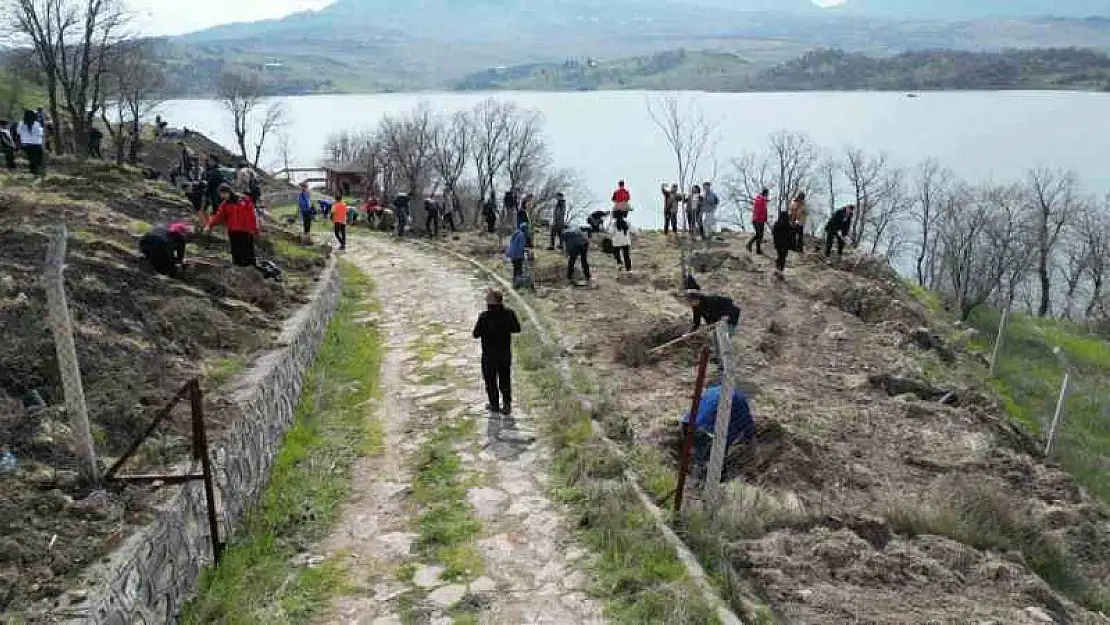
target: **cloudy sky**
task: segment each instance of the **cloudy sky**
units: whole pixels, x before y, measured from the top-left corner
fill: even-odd
[[[141,25],[147,34],[179,34],[221,24],[239,21],[250,21],[279,17],[300,11],[320,8],[329,4],[330,0],[129,0],[128,5],[140,14]]]

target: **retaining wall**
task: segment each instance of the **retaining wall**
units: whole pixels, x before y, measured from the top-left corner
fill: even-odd
[[[285,322],[277,347],[258,358],[220,404],[220,413],[234,421],[210,447],[216,476],[221,539],[234,532],[244,512],[258,501],[285,433],[291,425],[307,371],[311,367],[339,301],[340,277],[334,257],[322,274],[309,302]],[[68,605],[57,607],[48,620],[73,625],[159,625],[175,622],[179,611],[195,590],[202,568],[212,562],[203,483],[197,482],[175,488],[178,492],[156,508],[156,520],[130,536],[106,561],[85,574],[77,593],[68,593]]]

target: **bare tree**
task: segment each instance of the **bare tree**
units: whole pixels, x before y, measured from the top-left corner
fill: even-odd
[[[879,183],[878,194],[872,198],[872,206],[868,216],[871,235],[869,254],[874,255],[882,251],[889,262],[893,261],[901,252],[904,217],[911,211],[913,201],[907,190],[905,179],[906,175],[904,170],[897,168],[887,169]]]
[[[422,103],[413,110],[399,117],[385,117],[380,123],[377,134],[386,158],[399,177],[399,181],[412,199],[412,215],[415,223],[423,224],[423,203],[417,200],[423,196],[430,181],[432,170],[431,156],[435,123],[434,117],[428,104]]]
[[[1110,196],[1106,196],[1099,202],[1088,203],[1079,220],[1079,231],[1084,240],[1086,255],[1084,267],[1089,285],[1089,295],[1088,304],[1085,309],[1085,316],[1091,318],[1103,303],[1105,281],[1110,272]]]
[[[1037,315],[1045,318],[1051,311],[1051,278],[1054,255],[1063,230],[1074,220],[1079,211],[1079,204],[1077,196],[1077,182],[1073,173],[1042,168],[1037,168],[1029,172],[1025,188],[1027,207],[1033,232],[1040,292],[1040,297]]]
[[[232,124],[240,156],[243,162],[250,162],[248,155],[248,138],[251,133],[252,118],[264,99],[265,90],[261,81],[255,76],[230,72],[225,72],[220,76],[217,87],[217,93],[219,101],[232,118]]]
[[[509,120],[515,107],[491,98],[479,103],[470,113],[473,145],[472,156],[476,168],[479,194],[483,199],[495,192],[495,180],[505,166],[507,159],[505,140],[509,131]]]
[[[514,106],[507,117],[507,130],[504,143],[505,153],[505,172],[510,188],[521,189],[534,185],[543,175],[550,163],[550,155],[543,134],[543,117],[538,111],[521,109]]]
[[[770,163],[766,155],[748,153],[736,158],[732,159],[730,163],[730,172],[723,181],[723,185],[726,196],[736,208],[734,212],[724,214],[722,221],[742,228],[746,228],[747,218],[747,212],[754,198],[765,188],[770,186],[772,180]]]
[[[122,163],[125,159],[125,145],[129,145],[126,155],[127,161],[134,165],[140,160],[142,123],[161,103],[160,95],[165,86],[165,76],[160,67],[153,59],[147,44],[142,42],[121,44],[115,52],[110,68],[105,77],[103,89],[107,97],[105,105],[101,110],[101,117],[113,140],[116,163]]]
[[[664,136],[674,156],[677,170],[677,182],[683,191],[688,191],[697,179],[700,162],[713,151],[713,140],[719,124],[702,110],[696,102],[688,102],[678,95],[663,95],[647,99],[647,109],[655,124]]]
[[[436,120],[431,135],[430,159],[432,168],[443,184],[445,193],[453,202],[458,200],[458,185],[465,171],[471,152],[471,133],[472,127],[466,113],[457,113],[445,120]]]
[[[269,103],[266,107],[254,139],[254,150],[251,165],[257,170],[267,140],[271,135],[286,125],[286,109],[283,103],[275,100]]]
[[[59,76],[60,50],[64,45],[78,21],[77,16],[67,0],[5,0],[6,20],[12,24],[17,39],[11,43],[18,45],[24,44],[34,50],[36,59],[42,72],[47,93],[50,118],[55,122],[51,128],[51,143],[60,146],[59,104]]]
[[[777,211],[781,212],[787,210],[791,201],[798,193],[806,190],[811,180],[812,174],[818,161],[818,153],[811,139],[803,133],[791,132],[783,130],[772,134],[769,139],[770,153],[770,165],[774,179],[774,185],[778,190],[775,200]]]
[[[868,230],[872,223],[872,215],[879,202],[880,188],[886,175],[887,165],[885,156],[881,154],[873,157],[856,148],[847,148],[843,165],[843,173],[848,183],[856,213],[852,226],[850,235],[853,245],[860,246],[869,234]]]
[[[952,209],[948,203],[951,198],[952,173],[941,168],[939,162],[934,159],[929,159],[919,164],[914,183],[914,215],[918,229],[917,255],[915,264],[916,276],[919,286],[926,287],[932,285],[932,276],[935,270],[938,252],[938,225],[943,209]]]

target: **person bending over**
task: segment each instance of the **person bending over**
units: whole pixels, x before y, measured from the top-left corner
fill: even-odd
[[[219,189],[221,204],[215,215],[208,221],[205,230],[210,231],[217,225],[226,224],[231,255],[236,266],[249,267],[256,267],[255,240],[260,234],[255,207],[248,196],[241,197],[234,193],[229,185],[223,184]]]
[[[482,351],[481,368],[488,399],[487,409],[491,412],[499,412],[507,416],[511,415],[512,395],[511,387],[512,335],[521,333],[521,325],[514,311],[504,306],[502,293],[491,289],[486,296],[487,310],[480,314],[473,331],[473,338],[481,340]]]
[[[848,205],[834,212],[825,227],[826,238],[825,245],[825,258],[830,257],[834,241],[836,242],[838,256],[843,256],[846,238],[849,234],[853,215],[855,209],[854,205]]]
[[[693,312],[693,326],[692,331],[698,330],[704,320],[707,325],[712,325],[723,319],[727,319],[728,331],[730,336],[734,334],[739,322],[741,311],[732,299],[722,296],[706,295],[696,291],[687,291],[686,299]]]
[[[184,222],[173,222],[165,226],[156,227],[139,239],[139,250],[156,272],[173,278],[178,276],[184,265],[186,243],[189,236],[192,232],[192,226]]]
[[[587,282],[591,282],[591,272],[588,261],[589,239],[587,233],[580,228],[568,227],[562,232],[561,239],[568,258],[567,277],[569,282],[574,283],[574,271],[576,264],[580,259],[583,272]]]

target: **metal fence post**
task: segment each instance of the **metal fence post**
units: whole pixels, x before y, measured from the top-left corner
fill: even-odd
[[[49,311],[48,316],[54,339],[63,388],[66,411],[74,431],[77,454],[81,461],[81,475],[88,482],[94,484],[99,482],[99,473],[83,389],[82,380],[73,336],[72,321],[66,297],[63,274],[67,249],[67,231],[64,224],[59,224],[52,231],[45,264],[44,281]]]
[[[715,334],[719,357],[723,370],[723,376],[715,426],[715,431],[707,475],[706,490],[710,509],[714,514],[719,503],[721,491],[721,481],[727,449],[728,436],[732,407],[732,398],[734,390],[734,371],[731,339],[728,334],[727,323],[722,320],[716,325]]]
[[[1069,395],[1071,375],[1070,364],[1066,359],[1060,347],[1054,347],[1053,352],[1065,367],[1065,371],[1052,421],[1048,433],[1045,450],[1045,456],[1051,456],[1058,434],[1059,429],[1066,415],[1066,403]]]
[[[1011,306],[1008,304],[1002,313],[998,329],[989,364],[988,377],[992,378],[996,375],[1002,345],[1004,338],[1004,334],[1006,330]]]
[[[207,514],[213,551],[214,564],[218,567],[222,554],[223,546],[219,538],[218,522],[214,490],[212,466],[208,446],[203,410],[203,398],[199,382],[195,378],[190,384],[190,401],[193,425],[194,447],[194,458],[201,461],[203,478],[206,500]]]

